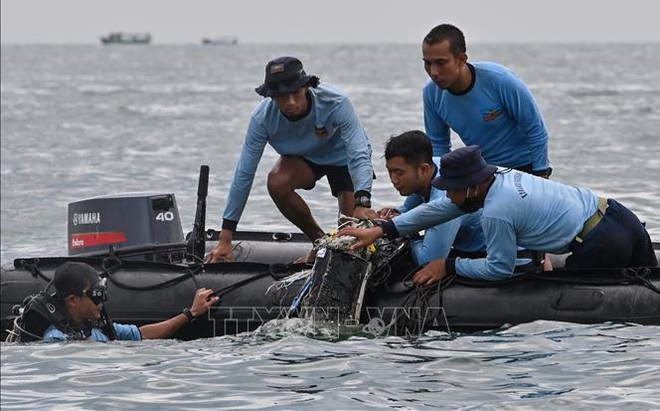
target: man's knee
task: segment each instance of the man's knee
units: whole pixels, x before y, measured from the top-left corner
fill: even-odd
[[[287,176],[275,169],[269,172],[267,180],[267,187],[269,194],[273,197],[278,197],[284,195],[293,191],[294,189],[290,183],[290,179],[287,178]]]
[[[314,175],[310,172],[306,175],[305,170],[300,170],[293,174],[288,171],[284,171],[278,168],[275,168],[269,172],[267,180],[267,189],[272,198],[277,198],[288,195],[298,189],[312,189],[315,185]]]

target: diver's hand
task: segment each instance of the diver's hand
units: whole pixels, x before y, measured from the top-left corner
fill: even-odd
[[[219,301],[219,297],[214,295],[213,294],[213,290],[205,288],[199,288],[196,292],[195,296],[190,309],[191,314],[195,317],[200,316],[207,312],[210,307]]]
[[[431,285],[439,281],[446,276],[446,272],[445,259],[438,259],[431,261],[425,266],[418,271],[413,277],[413,283],[417,285]]]
[[[226,261],[233,261],[232,249],[232,245],[233,233],[228,230],[222,230],[220,238],[218,242],[214,248],[206,257],[206,263],[212,263]]]
[[[363,219],[372,219],[379,218],[378,214],[373,210],[369,208],[360,206],[356,206],[354,210],[353,215],[354,218]]]
[[[356,243],[351,246],[350,250],[357,250],[361,248],[365,247],[371,244],[383,235],[383,228],[379,227],[364,228],[366,229],[356,228],[345,228],[340,230],[337,234],[339,236],[351,236],[356,237],[357,240]]]

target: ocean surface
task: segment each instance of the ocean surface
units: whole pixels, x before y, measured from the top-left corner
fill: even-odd
[[[381,152],[388,136],[423,127],[421,89],[426,81],[419,45],[241,45],[229,47],[179,46],[103,46],[1,45],[1,264],[6,266],[19,257],[67,255],[67,207],[70,202],[99,195],[123,192],[153,191],[175,193],[184,231],[192,229],[200,164],[210,165],[207,227],[218,227],[250,112],[260,99],[253,89],[262,82],[265,62],[281,54],[296,55],[304,61],[307,72],[348,91],[372,140],[377,178],[373,192],[375,208],[402,201],[390,185]],[[348,335],[333,339],[311,339],[286,322],[267,326],[254,333],[184,342],[170,340],[103,344],[1,345],[1,409],[10,409],[338,409],[462,409],[659,409],[660,401],[660,327],[614,324],[584,325],[542,321],[478,334],[432,333],[412,338],[369,338]],[[538,100],[550,133],[550,155],[554,180],[591,188],[600,194],[618,199],[645,221],[652,238],[660,242],[660,44],[551,45],[547,44],[468,44],[470,61],[491,60],[511,67],[524,79]],[[269,147],[264,154],[240,230],[296,231],[280,215],[265,190],[265,176],[278,157]],[[336,208],[324,181],[304,196],[324,230],[336,225]]]

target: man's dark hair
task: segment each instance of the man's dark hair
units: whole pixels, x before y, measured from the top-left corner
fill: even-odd
[[[97,272],[89,265],[85,263],[75,262],[66,262],[55,270],[53,285],[56,291],[58,297],[63,299],[70,295],[82,295],[82,291],[99,282],[100,278]]]
[[[424,38],[424,43],[431,45],[447,40],[450,42],[450,51],[455,55],[462,53],[466,53],[466,44],[464,35],[460,29],[450,24],[442,24],[433,28]]]
[[[423,163],[433,164],[432,155],[433,157],[433,150],[430,140],[424,132],[417,130],[405,132],[397,136],[392,136],[386,143],[384,156],[386,160],[399,156],[404,158],[407,163],[416,167]]]

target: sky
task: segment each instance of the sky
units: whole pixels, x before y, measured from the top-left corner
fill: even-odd
[[[1,43],[98,43],[100,36],[112,31],[151,32],[154,44],[200,43],[201,38],[225,35],[236,36],[241,43],[418,43],[431,28],[440,23],[452,23],[463,30],[469,43],[532,42],[660,42],[660,27],[656,0],[454,0],[243,0],[1,0]]]

